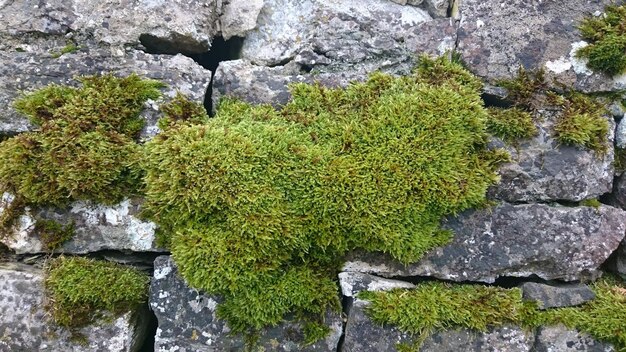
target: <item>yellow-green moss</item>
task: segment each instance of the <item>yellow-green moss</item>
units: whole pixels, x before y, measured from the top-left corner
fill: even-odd
[[[579,27],[582,38],[590,44],[581,48],[576,52],[576,56],[588,59],[587,65],[594,70],[600,71],[612,76],[623,73],[626,68],[626,6],[611,5],[606,7],[604,16],[590,16],[583,20]]]
[[[63,225],[53,220],[39,219],[35,222],[33,233],[38,236],[43,246],[44,251],[52,251],[58,248],[74,236],[74,224]]]
[[[581,206],[586,206],[596,208],[596,209],[600,207],[603,204],[597,199],[584,199],[586,200],[582,200],[580,203]]]
[[[68,43],[67,45],[62,48],[57,52],[52,53],[52,57],[54,58],[58,58],[65,54],[76,52],[80,47],[74,43]]]
[[[509,143],[515,142],[517,140],[530,138],[536,135],[538,131],[533,120],[531,113],[515,107],[506,109],[493,107],[488,108],[489,116],[487,123],[487,128],[489,132],[505,141]]]
[[[457,64],[441,59],[422,58],[414,76],[398,77],[375,73],[365,83],[354,83],[345,89],[330,89],[315,85],[298,84],[292,87],[292,100],[279,111],[267,105],[255,106],[232,100],[223,100],[216,116],[207,123],[164,124],[165,130],[145,146],[146,183],[146,213],[158,222],[170,239],[172,255],[183,277],[192,287],[224,296],[226,301],[218,307],[218,313],[236,332],[277,324],[287,312],[318,315],[339,306],[335,277],[341,255],[354,248],[386,252],[405,263],[417,260],[428,250],[447,243],[452,236],[438,226],[443,216],[484,204],[486,189],[497,180],[496,167],[506,156],[503,151],[487,151],[486,123],[488,116],[480,97],[481,81]]]
[[[542,107],[544,100],[543,94],[547,91],[548,85],[545,79],[545,73],[543,69],[532,71],[527,71],[520,65],[517,75],[513,78],[498,81],[498,85],[508,90],[506,99],[510,101],[519,108],[532,112]]]
[[[56,324],[67,328],[74,329],[87,325],[108,314],[115,316],[128,312],[146,301],[149,276],[139,271],[116,264],[102,261],[96,261],[78,257],[65,257],[61,256],[50,261],[46,269],[45,287],[47,296],[46,308]]]

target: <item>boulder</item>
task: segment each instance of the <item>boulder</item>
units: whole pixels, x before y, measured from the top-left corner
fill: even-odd
[[[512,162],[501,165],[499,170],[500,182],[490,190],[489,197],[509,202],[581,201],[585,199],[596,198],[611,191],[613,186],[614,168],[613,164],[614,156],[613,142],[615,125],[613,118],[609,116],[605,117],[609,124],[609,131],[606,137],[608,148],[607,152],[603,154],[584,148],[573,146],[562,145],[553,137],[554,133],[553,129],[557,119],[556,112],[542,110],[537,119],[538,134],[533,138],[519,141],[516,145],[508,145],[500,144],[499,147],[503,147],[510,153]]]
[[[564,283],[544,284],[531,282],[527,282],[520,285],[525,300],[530,300],[538,302],[539,309],[559,308],[562,307],[576,306],[595,299],[595,293],[586,284],[562,284]]]
[[[75,229],[73,238],[54,251],[58,253],[82,254],[106,250],[145,252],[154,252],[163,251],[155,245],[155,235],[156,225],[152,222],[142,220],[137,217],[140,210],[140,201],[127,199],[118,204],[110,206],[100,205],[82,201],[73,203],[66,209],[51,208],[33,209],[27,208],[25,214],[20,216],[16,230],[1,240],[6,245],[18,254],[35,253],[45,252],[41,240],[33,232],[36,219],[53,220],[64,225],[73,223]]]
[[[150,289],[150,305],[158,320],[158,327],[155,339],[155,351],[193,351],[197,352],[228,351],[237,351],[244,350],[245,345],[244,338],[240,335],[230,335],[230,329],[226,323],[216,318],[216,307],[222,301],[220,297],[207,295],[187,286],[185,282],[179,276],[174,262],[167,256],[162,256],[155,260],[154,275]],[[263,350],[278,351],[336,351],[342,332],[342,319],[338,313],[327,313],[326,322],[331,331],[327,338],[310,345],[303,345],[303,325],[291,317],[286,317],[285,321],[274,327],[267,328],[259,333],[256,348]]]
[[[538,330],[533,352],[612,352],[617,350],[613,346],[607,343],[596,341],[588,335],[577,331],[569,329],[561,325],[556,326],[540,327]]]
[[[125,76],[135,73],[143,77],[159,80],[168,85],[163,90],[163,98],[158,101],[148,101],[142,116],[148,121],[142,135],[146,138],[157,134],[156,122],[160,116],[158,105],[166,99],[174,96],[178,90],[191,99],[202,103],[211,78],[211,72],[198,65],[191,59],[184,56],[153,55],[133,50],[119,52],[119,56],[112,56],[109,51],[93,49],[70,53],[55,58],[48,54],[20,53],[13,52],[9,53],[0,51],[0,105],[5,107],[0,113],[0,134],[12,134],[28,130],[33,127],[25,117],[13,109],[12,103],[23,91],[27,92],[41,88],[51,83],[76,85],[75,76],[91,75],[109,73],[120,76]]]
[[[501,79],[515,76],[520,66],[533,70],[545,68],[548,74],[570,87],[587,92],[604,91],[626,87],[626,77],[617,77],[611,78],[599,73],[594,73],[586,66],[585,61],[575,57],[576,51],[586,44],[581,38],[576,27],[585,16],[602,13],[606,5],[612,4],[612,0],[528,1],[503,2],[499,0],[463,0],[458,7],[462,17],[458,32],[458,52],[471,70],[481,77],[491,82]]]
[[[624,237],[626,226],[626,211],[603,205],[597,208],[553,206],[542,204],[523,204],[517,205],[502,203],[488,209],[466,211],[444,222],[444,227],[453,231],[455,235],[450,244],[430,251],[421,261],[405,266],[384,255],[375,253],[354,253],[344,265],[343,271],[368,273],[386,277],[401,276],[426,276],[455,281],[474,281],[492,283],[499,277],[525,277],[536,276],[546,280],[558,279],[568,281],[596,278],[599,274],[599,268],[617,247]]]
[[[45,302],[42,270],[23,264],[0,263],[0,337],[0,351],[47,351],[54,352],[58,351],[79,352],[87,351],[102,352],[131,352],[138,351],[144,340],[147,328],[147,310],[126,313],[109,322],[105,321],[79,329],[78,333],[85,337],[84,342],[73,339],[70,332],[57,326],[49,320],[49,316],[43,309]]]
[[[423,342],[420,351],[426,352],[486,351],[485,347],[489,346],[489,351],[526,352],[531,350],[534,339],[534,334],[517,327],[504,326],[499,328],[494,328],[484,333],[477,332],[465,329],[442,331],[436,331]],[[396,327],[385,325],[381,326],[373,322],[366,314],[366,309],[369,302],[356,300],[349,312],[343,347],[343,352],[360,352],[399,351],[397,344],[405,344],[410,346],[415,342],[414,337],[400,331]]]

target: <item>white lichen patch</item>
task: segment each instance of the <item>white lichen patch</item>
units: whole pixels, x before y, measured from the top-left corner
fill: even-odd
[[[166,267],[163,267],[155,269],[153,276],[154,280],[160,280],[166,278],[171,272],[172,271],[172,267],[168,266],[164,266]]]
[[[558,74],[565,72],[571,69],[572,68],[572,64],[570,60],[564,57],[562,57],[557,60],[551,61],[547,61],[545,65],[548,70]]]
[[[574,70],[577,74],[591,75],[593,73],[587,66],[588,60],[583,58],[579,58],[575,55],[580,49],[585,47],[589,44],[584,41],[580,41],[571,44],[571,50],[569,55],[572,66]]]

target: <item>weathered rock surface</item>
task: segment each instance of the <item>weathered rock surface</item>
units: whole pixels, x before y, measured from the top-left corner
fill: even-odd
[[[608,149],[604,155],[585,148],[564,145],[560,145],[554,137],[553,127],[557,117],[554,112],[541,111],[538,121],[538,135],[531,139],[522,140],[515,146],[509,146],[501,145],[510,153],[512,162],[504,164],[500,167],[499,172],[501,179],[498,185],[492,187],[489,193],[490,197],[510,202],[530,202],[563,200],[574,201],[598,197],[603,194],[611,192],[613,186],[614,170],[613,162],[614,156],[613,142],[615,122],[611,116],[606,118],[609,123],[609,131],[606,137]]]
[[[143,135],[147,137],[157,133],[156,122],[160,116],[158,106],[164,98],[174,97],[178,90],[191,99],[202,103],[211,78],[211,72],[198,65],[191,59],[184,56],[152,55],[137,51],[121,51],[119,56],[113,56],[105,50],[88,50],[67,54],[54,59],[50,54],[14,53],[0,52],[0,86],[0,105],[6,107],[0,111],[0,134],[10,134],[25,131],[32,128],[27,119],[12,108],[12,103],[19,95],[21,91],[31,91],[52,83],[77,85],[74,76],[110,73],[121,77],[135,73],[143,77],[159,80],[168,85],[163,90],[163,98],[158,101],[149,101],[142,115],[147,121]]]
[[[196,352],[229,351],[239,351],[244,349],[244,342],[242,336],[231,336],[229,327],[224,322],[216,318],[216,306],[220,303],[220,298],[203,294],[192,288],[188,287],[178,275],[175,265],[168,256],[160,256],[155,261],[155,269],[150,291],[150,305],[158,319],[158,327],[155,343],[155,351],[192,351]],[[342,321],[338,313],[329,313],[326,322],[331,329],[330,335],[326,339],[307,346],[302,345],[303,339],[302,326],[296,321],[288,318],[278,326],[266,329],[260,333],[256,348],[272,351],[336,351],[342,331]]]
[[[575,52],[587,43],[581,40],[576,27],[585,16],[602,12],[613,1],[607,0],[588,1],[584,0],[558,1],[515,1],[503,2],[499,0],[462,0],[459,9],[462,17],[458,35],[458,51],[471,70],[480,76],[492,82],[498,79],[514,77],[519,66],[531,69],[545,68],[548,73],[567,85],[583,91],[602,91],[626,87],[626,77],[609,78],[601,74],[594,73],[586,67],[585,61],[575,58]]]
[[[98,205],[86,202],[74,202],[66,209],[41,209],[35,210],[27,209],[26,213],[20,217],[19,225],[14,233],[1,241],[18,254],[31,253],[40,253],[44,251],[42,242],[33,231],[36,219],[43,219],[54,220],[62,224],[74,223],[75,231],[73,238],[54,251],[61,253],[82,254],[104,250],[128,250],[138,252],[150,252],[159,251],[155,243],[155,233],[156,225],[152,222],[140,220],[137,216],[139,212],[139,203],[135,200],[127,200],[113,206]]]
[[[565,307],[579,305],[592,300],[595,298],[595,294],[587,285],[581,284],[545,284],[530,282],[526,282],[519,287],[522,289],[524,299],[538,302],[539,309],[543,309]]]
[[[588,335],[567,328],[561,325],[557,326],[551,326],[539,328],[533,352],[612,352],[616,349],[610,344],[597,341],[592,338]]]
[[[160,53],[199,53],[209,51],[212,39],[219,31],[219,1],[146,1],[140,2],[125,0],[88,1],[70,0],[56,0],[43,2],[32,0],[24,1],[5,1],[0,4],[0,38],[4,39],[5,45],[9,45],[30,51],[31,47],[22,44],[24,37],[38,37],[57,36],[74,37],[80,46],[82,37],[95,40],[96,44],[103,44],[113,47],[138,47],[142,44],[159,48]]]
[[[429,53],[442,53],[454,47],[456,31],[449,19],[433,20],[425,10],[412,6],[403,6],[387,0],[367,0],[356,3],[348,0],[305,0],[296,2],[284,0],[266,0],[257,21],[257,28],[249,32],[243,47],[242,56],[257,65],[270,66],[282,65],[292,60],[301,52],[312,52],[330,61],[318,60],[320,64],[310,68],[327,72],[348,70],[366,73],[379,69],[395,72],[409,72],[416,54],[428,49]]]
[[[515,205],[504,203],[489,209],[468,211],[446,221],[443,226],[450,229],[456,234],[450,244],[433,250],[417,263],[405,266],[379,254],[371,253],[354,254],[344,265],[343,271],[369,273],[386,277],[397,276],[427,276],[456,281],[469,281],[492,282],[500,276],[527,277],[534,275],[547,280],[558,279],[570,281],[596,277],[600,266],[618,246],[624,237],[626,226],[626,211],[603,205],[596,209],[591,207],[567,207],[538,204]]]
[[[367,274],[352,272],[343,272],[338,274],[341,289],[343,296],[350,297],[355,297],[360,291],[385,291],[400,288],[406,289],[415,288],[415,285],[407,282],[382,278]]]
[[[248,31],[256,28],[258,16],[264,4],[264,0],[226,0],[223,2],[222,13],[220,16],[221,32],[224,39],[227,40],[234,36],[244,37]]]
[[[56,326],[49,320],[49,316],[43,310],[44,298],[43,276],[41,270],[30,266],[19,264],[0,263],[0,337],[0,351],[47,351],[54,352],[58,351],[79,352],[87,351],[116,352],[137,351],[143,342],[147,327],[143,313],[135,314],[127,313],[109,323],[101,323],[83,328],[78,331],[88,339],[84,343],[72,340],[69,332]]]
[[[426,352],[491,351],[523,352],[530,351],[534,340],[534,334],[524,331],[520,328],[505,326],[484,333],[474,332],[467,329],[443,331],[436,332],[425,340],[419,351]],[[360,300],[356,300],[350,310],[347,323],[343,348],[343,352],[360,352],[399,351],[396,347],[399,342],[410,345],[413,341],[413,337],[400,331],[393,326],[380,326],[369,319],[365,312],[368,302]]]

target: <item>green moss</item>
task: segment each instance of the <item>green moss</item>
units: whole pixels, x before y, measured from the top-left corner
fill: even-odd
[[[64,243],[73,237],[75,228],[73,222],[65,226],[53,220],[38,219],[35,224],[33,233],[37,235],[41,241],[45,251],[52,251],[60,247]]]
[[[52,56],[54,58],[58,58],[65,54],[76,52],[76,51],[81,48],[74,43],[68,43],[65,47],[61,48],[62,49],[58,52],[53,53]]]
[[[605,106],[592,98],[576,92],[570,92],[563,96],[553,94],[549,95],[550,101],[561,108],[561,112],[554,127],[555,138],[562,144],[581,146],[598,152],[602,154],[606,152],[608,148],[608,144],[607,135],[609,131],[609,124],[607,120],[608,113]]]
[[[202,124],[208,122],[208,118],[209,118],[205,109],[201,104],[191,101],[185,96],[178,92],[177,95],[170,101],[160,106],[160,109],[164,115],[158,122],[158,127],[163,130],[174,127],[175,125],[186,124]]]
[[[597,199],[585,199],[580,202],[580,205],[583,206],[592,207],[597,209],[598,208],[603,204]]]
[[[588,65],[591,69],[603,72],[611,76],[623,73],[626,68],[626,7],[612,5],[606,7],[604,16],[590,17],[583,20],[579,27],[582,38],[589,42],[590,44],[582,48],[577,51],[576,56],[588,59]]]
[[[2,210],[0,213],[0,239],[4,239],[8,237],[16,228],[20,216],[23,212],[25,208],[25,203],[22,199],[18,197],[12,198],[5,198],[0,192],[0,209]]]
[[[149,278],[147,274],[117,264],[101,261],[96,261],[78,257],[62,257],[51,260],[46,270],[45,286],[47,295],[47,303],[46,308],[56,324],[68,328],[74,329],[93,323],[98,319],[108,314],[119,315],[125,313],[146,301]]]
[[[304,338],[305,344],[311,344],[326,337],[331,330],[328,326],[320,322],[306,322],[303,328]]]
[[[513,142],[520,139],[530,138],[536,135],[538,131],[533,120],[532,115],[528,112],[518,108],[511,108],[507,109],[497,108],[488,108],[489,116],[487,123],[487,128],[489,132],[507,142]]]
[[[192,287],[226,297],[217,312],[236,332],[277,324],[287,312],[321,315],[329,308],[339,308],[335,278],[338,262],[348,250],[359,248],[371,251],[382,251],[405,263],[417,260],[428,250],[448,243],[452,234],[439,228],[440,220],[446,215],[484,204],[486,189],[497,180],[496,167],[507,156],[503,151],[487,151],[486,123],[488,116],[480,97],[480,81],[459,65],[443,59],[422,58],[414,76],[396,77],[375,73],[365,83],[354,83],[345,89],[330,89],[315,85],[298,84],[292,87],[292,100],[279,111],[267,105],[255,106],[232,100],[223,100],[216,116],[207,122],[178,124],[165,130],[145,146],[146,186],[146,214],[158,222],[170,239],[172,255],[183,277]]]
[[[545,79],[545,73],[543,69],[532,71],[527,71],[521,66],[520,66],[516,77],[511,79],[499,80],[498,85],[508,90],[506,99],[514,103],[516,107],[532,112],[542,107],[544,102],[544,94],[548,89],[548,85]]]
[[[37,131],[24,133],[0,143],[0,158],[4,161],[0,166],[0,190],[16,194],[28,204],[64,205],[74,200],[89,200],[109,204],[137,192],[141,185],[141,171],[138,165],[140,152],[136,140],[143,124],[139,115],[146,100],[157,98],[161,84],[155,81],[144,80],[135,75],[123,78],[106,75],[80,78],[81,88],[73,88],[53,85],[23,96],[15,102],[16,109],[26,115],[39,127]]]

